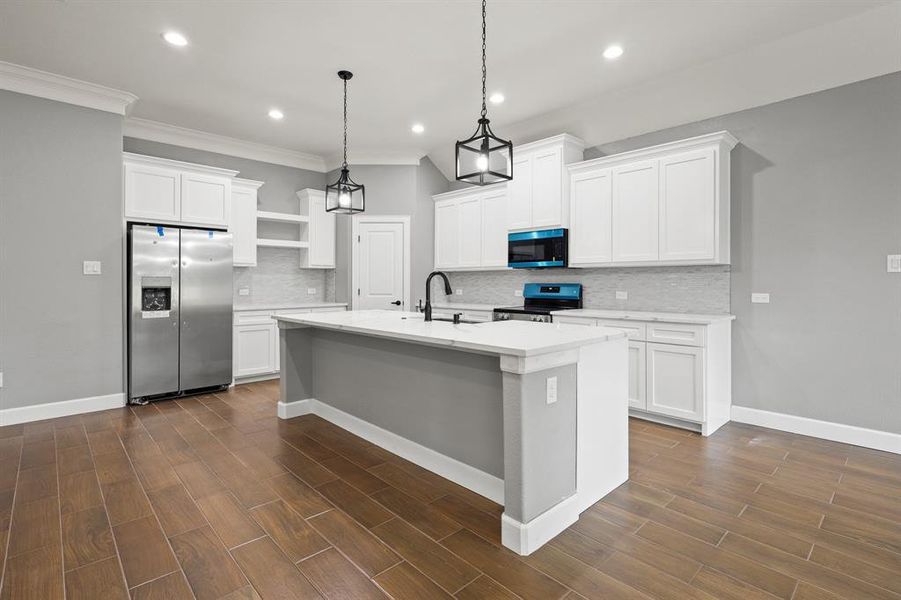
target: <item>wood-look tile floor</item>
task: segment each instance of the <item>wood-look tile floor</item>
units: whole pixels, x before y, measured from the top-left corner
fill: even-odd
[[[276,416],[277,382],[240,386],[226,393],[0,428],[0,599],[96,599],[405,598],[627,598],[828,599],[901,598],[901,456],[731,423],[710,438],[641,421],[630,422],[631,480],[584,513],[577,523],[530,557],[522,559],[499,545],[501,507],[311,415],[281,422]]]

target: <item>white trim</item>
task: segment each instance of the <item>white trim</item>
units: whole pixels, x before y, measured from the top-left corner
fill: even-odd
[[[106,395],[89,397],[27,406],[16,408],[0,409],[0,425],[5,426],[98,411],[124,407],[125,403],[125,393],[115,393]]]
[[[358,214],[352,217],[351,253],[352,261],[351,269],[350,310],[356,310],[358,296],[353,291],[359,288],[359,255],[359,245],[357,241],[360,223],[399,223],[403,224],[404,240],[403,244],[404,250],[404,264],[403,303],[401,310],[412,311],[411,296],[411,239],[412,235],[411,224],[411,217],[407,215],[380,215]]]
[[[901,434],[870,429],[786,414],[738,406],[732,406],[731,416],[734,421],[839,442],[880,450],[901,455]]]
[[[126,115],[132,104],[137,100],[137,96],[127,92],[68,77],[7,62],[0,61],[0,89],[43,98],[121,115]]]
[[[503,505],[504,495],[504,481],[499,478],[405,438],[317,400],[312,398],[286,403],[279,401],[278,406],[279,417],[285,419],[312,413],[317,415],[350,432],[439,475],[498,503]]]
[[[351,169],[355,166],[374,165],[395,165],[418,166],[422,157],[426,155],[425,151],[421,150],[403,151],[367,150],[359,151],[348,151],[348,163]],[[328,172],[339,169],[343,163],[343,154],[336,153],[326,157],[324,162]]]
[[[500,355],[500,370],[516,374],[526,374],[578,363],[581,349],[573,349],[530,356]],[[614,339],[620,337],[625,337],[625,332],[621,335],[616,334],[607,339]]]
[[[140,164],[150,165],[188,171],[234,178],[240,172],[233,170],[199,164],[147,155],[128,152],[122,152],[123,161]],[[263,184],[261,182],[255,182],[251,180],[239,180],[247,182]]]
[[[325,160],[320,156],[293,150],[246,141],[230,137],[139,118],[127,118],[123,124],[123,136],[169,144],[274,164],[321,172],[327,172]]]
[[[579,514],[577,499],[577,495],[573,495],[552,507],[527,523],[521,523],[503,513],[501,520],[501,540],[503,545],[523,556],[527,556],[542,546],[578,520]]]

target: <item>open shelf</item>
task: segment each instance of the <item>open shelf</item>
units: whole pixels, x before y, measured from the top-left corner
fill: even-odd
[[[257,220],[278,222],[295,223],[309,223],[309,217],[305,215],[292,214],[266,211],[257,211]]]
[[[257,239],[257,246],[266,247],[288,248],[299,249],[309,247],[309,242],[305,241],[292,240],[270,239]]]

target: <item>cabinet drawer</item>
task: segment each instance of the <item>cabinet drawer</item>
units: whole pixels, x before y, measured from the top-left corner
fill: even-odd
[[[703,347],[705,344],[705,327],[700,325],[663,323],[651,323],[647,325],[647,341],[659,343]]]
[[[645,341],[647,334],[647,325],[644,323],[640,323],[632,321],[622,320],[613,320],[603,319],[598,321],[599,326],[615,328],[624,330],[630,340]]]
[[[246,312],[238,312],[234,313],[234,325],[256,325],[272,323],[272,311],[248,311]]]
[[[598,325],[597,319],[586,317],[574,317],[553,315],[552,318],[552,322],[558,324],[572,324],[588,326],[594,326]]]

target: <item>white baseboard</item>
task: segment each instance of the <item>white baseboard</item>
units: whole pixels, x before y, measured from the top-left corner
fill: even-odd
[[[893,453],[901,454],[901,434],[887,432],[786,414],[738,406],[733,406],[731,415],[733,421],[849,444]]]
[[[415,442],[372,424],[350,414],[311,398],[288,403],[278,402],[278,414],[280,418],[290,418],[310,413],[315,414],[364,439],[500,504],[504,503],[504,484],[503,480]]]
[[[125,405],[125,393],[120,393],[82,398],[16,408],[0,409],[0,426],[11,425],[98,411],[119,408]]]
[[[539,548],[578,520],[579,514],[577,495],[573,495],[561,502],[527,523],[522,523],[503,514],[501,524],[502,544],[521,555],[526,556]]]

